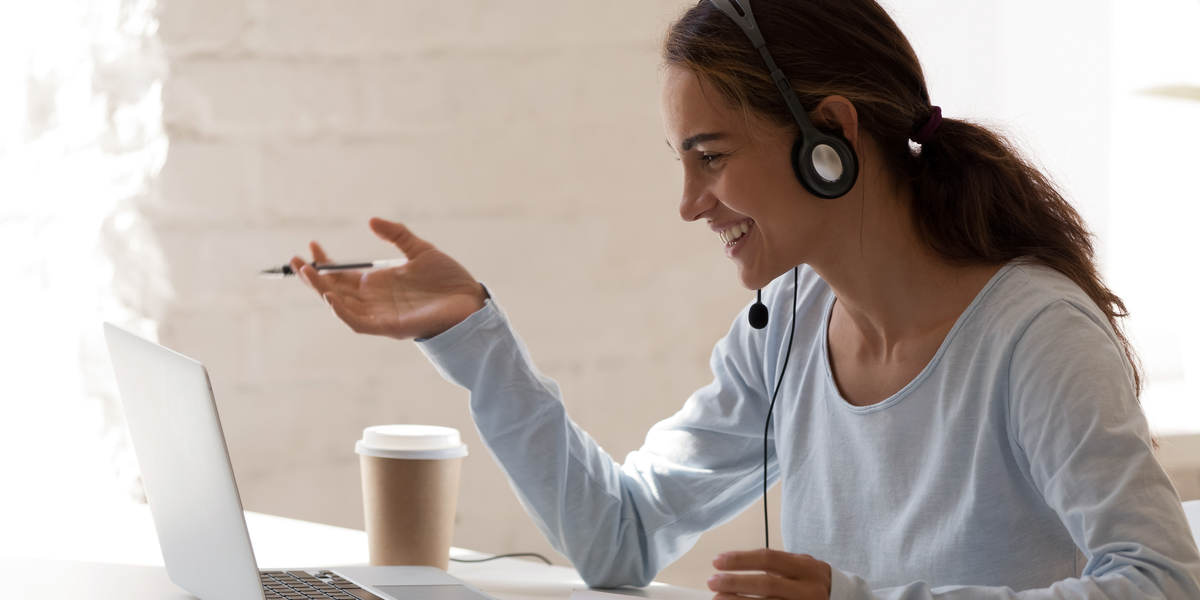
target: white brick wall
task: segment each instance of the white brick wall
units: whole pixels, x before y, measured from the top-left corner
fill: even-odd
[[[372,215],[401,220],[456,257],[491,287],[513,319],[542,369],[562,383],[572,415],[618,459],[637,447],[650,425],[675,411],[691,391],[708,382],[707,356],[751,294],[738,287],[714,237],[701,225],[683,224],[676,213],[681,172],[662,140],[655,47],[663,24],[682,6],[675,0],[582,2],[162,0],[160,36],[172,66],[164,95],[164,120],[172,142],[151,216],[168,262],[176,298],[160,329],[162,341],[209,365],[244,501],[248,509],[361,528],[358,464],[352,445],[366,425],[393,422],[442,423],[460,428],[473,452],[464,465],[456,545],[494,552],[548,549],[476,436],[465,405],[466,393],[442,380],[411,343],[354,336],[295,281],[258,281],[253,273],[305,250],[308,239],[319,239],[339,258],[376,258],[398,254],[370,234],[364,223]],[[760,514],[752,512],[706,540],[662,578],[700,588],[716,551],[761,545]]]

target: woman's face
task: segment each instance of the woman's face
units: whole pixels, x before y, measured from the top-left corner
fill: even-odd
[[[819,260],[822,250],[829,251],[834,236],[831,218],[837,204],[817,198],[805,191],[793,174],[789,155],[796,133],[771,125],[749,123],[740,111],[727,107],[717,92],[705,88],[695,74],[685,68],[672,66],[667,68],[662,87],[662,108],[668,144],[677,152],[684,169],[684,185],[679,209],[684,221],[704,221],[711,228],[728,257],[735,263],[741,284],[749,289],[759,289],[796,265]]]

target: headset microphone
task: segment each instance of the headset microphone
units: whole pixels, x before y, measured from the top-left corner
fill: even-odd
[[[761,302],[761,290],[758,291],[757,301],[750,307],[748,315],[749,324],[755,329],[764,329],[768,323],[769,317],[768,308]]]

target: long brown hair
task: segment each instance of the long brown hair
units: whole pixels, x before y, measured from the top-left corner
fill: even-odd
[[[1118,319],[1128,315],[1124,303],[1103,282],[1095,264],[1092,237],[1079,214],[1048,179],[1003,138],[980,125],[944,117],[934,136],[916,150],[908,141],[933,113],[921,65],[909,42],[889,15],[873,0],[753,0],[753,11],[773,57],[786,75],[805,109],[811,113],[825,96],[840,95],[850,100],[858,111],[859,127],[875,141],[889,169],[914,187],[911,215],[920,237],[937,253],[954,264],[1000,264],[1027,256],[1066,275],[1105,313],[1132,367],[1135,391],[1140,396],[1142,385],[1140,363]],[[704,0],[688,10],[668,28],[662,51],[664,64],[688,68],[720,94],[735,109],[794,130],[797,126],[759,56],[737,24]]]

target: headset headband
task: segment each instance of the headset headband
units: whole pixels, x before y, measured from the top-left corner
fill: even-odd
[[[834,132],[824,133],[813,126],[789,82],[768,51],[764,38],[756,22],[748,0],[708,0],[712,5],[731,19],[740,27],[762,57],[774,82],[800,130],[792,149],[792,164],[795,176],[807,190],[818,197],[830,199],[842,197],[854,186],[858,173],[858,162],[856,152],[846,139]]]
[[[810,136],[817,133],[787,79],[775,62],[766,47],[766,43],[757,25],[751,8],[748,2],[742,3],[737,0],[707,0],[714,6],[733,20],[745,33],[755,48],[763,58],[772,78],[805,136]]]

